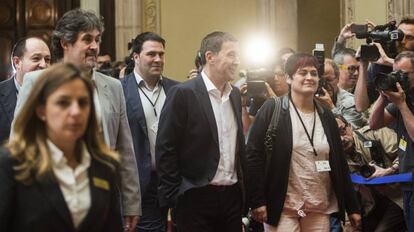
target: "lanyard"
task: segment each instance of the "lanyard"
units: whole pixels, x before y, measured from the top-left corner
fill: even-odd
[[[158,118],[156,109],[156,105],[160,96],[162,90],[161,87],[162,89],[162,84],[160,84],[160,88],[157,96],[155,102],[152,102],[150,98],[147,95],[142,89],[141,86],[138,85],[138,87],[144,95],[151,105],[152,105],[155,117]]]
[[[316,116],[316,108],[314,104],[314,118],[313,122],[312,135],[310,136],[304,123],[301,116],[300,115],[296,107],[291,98],[290,96],[289,98],[297,114],[304,129],[308,139],[312,147],[313,151],[316,157],[317,155],[317,153],[315,148],[314,145],[313,141],[315,128]]]

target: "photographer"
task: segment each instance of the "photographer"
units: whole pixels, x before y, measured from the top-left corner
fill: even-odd
[[[397,156],[398,146],[396,133],[388,128],[383,128],[376,130],[371,130],[368,126],[352,131],[349,123],[340,115],[336,115],[336,120],[340,131],[343,149],[351,172],[358,172],[363,176],[369,178],[379,177],[394,174],[398,169],[399,164]],[[406,228],[403,215],[402,206],[402,194],[398,184],[388,184],[386,185],[355,185],[360,197],[362,208],[362,231],[405,231]]]
[[[402,173],[412,172],[414,169],[414,152],[413,148],[414,132],[414,107],[413,103],[414,71],[414,52],[410,51],[405,51],[397,55],[395,59],[393,67],[395,71],[400,70],[408,75],[408,90],[404,91],[401,86],[405,84],[403,83],[396,82],[396,87],[397,91],[390,90],[380,91],[380,95],[374,105],[373,111],[371,115],[369,124],[372,129],[380,128],[389,125],[394,122],[398,140],[399,148],[398,152],[400,161],[399,172]],[[412,182],[408,184],[401,184],[403,192],[405,217],[408,229],[410,232],[414,232],[414,204],[413,187]]]
[[[392,66],[394,62],[393,58],[388,56],[381,45],[382,44],[377,43],[373,43],[377,46],[379,54],[379,59],[375,62],[371,62],[370,64],[368,60],[361,59],[360,62],[361,64],[359,72],[359,76],[355,91],[356,103],[356,109],[360,112],[367,110],[374,101],[378,98],[379,94],[375,87],[374,81],[376,76],[380,73],[390,73],[392,70]],[[404,17],[401,21],[398,26],[398,30],[402,31],[403,35],[404,35],[401,41],[396,41],[395,43],[397,52],[408,51],[414,51],[414,17]]]
[[[339,77],[340,73],[338,66],[330,59],[325,59],[324,71],[324,75],[325,83],[324,90],[325,94],[317,97],[320,101],[334,113],[342,115],[345,119],[351,123],[353,128],[359,128],[366,125],[366,121],[362,114],[356,111],[355,106],[355,102],[354,95],[346,91],[338,86]]]

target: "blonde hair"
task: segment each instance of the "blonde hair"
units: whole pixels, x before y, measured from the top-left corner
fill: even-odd
[[[41,120],[36,113],[37,106],[45,105],[48,97],[61,86],[73,80],[80,79],[85,85],[90,99],[91,109],[87,126],[84,134],[79,140],[83,140],[92,158],[108,166],[114,171],[116,171],[119,159],[118,154],[111,150],[104,142],[102,131],[99,126],[94,108],[93,93],[93,85],[89,74],[80,70],[72,64],[56,64],[44,71],[36,81],[32,89],[28,98],[17,117],[13,129],[13,135],[6,147],[10,150],[12,157],[18,162],[14,167],[16,172],[15,179],[29,185],[35,179],[41,181],[49,178],[53,178],[52,163],[50,152],[46,143],[47,138],[45,122]]]

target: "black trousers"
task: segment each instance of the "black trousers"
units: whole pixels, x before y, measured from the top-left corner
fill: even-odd
[[[242,231],[242,194],[238,183],[230,186],[215,186],[209,185],[204,187],[191,189],[178,198],[176,211],[177,223],[178,232],[217,232],[221,231],[226,232],[238,232]]]

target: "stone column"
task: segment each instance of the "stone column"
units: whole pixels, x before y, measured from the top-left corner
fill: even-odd
[[[387,0],[387,17],[388,21],[392,20],[396,20],[398,24],[401,19],[405,16],[413,16],[414,14],[414,0]]]
[[[268,34],[274,41],[277,49],[283,47],[290,47],[296,50],[297,48],[298,27],[297,26],[298,19],[297,14],[297,0],[258,0],[258,27],[263,33]]]
[[[128,42],[135,38],[137,34],[143,31],[142,28],[141,0],[124,0],[120,1],[115,1],[115,22],[116,44],[116,60],[123,60],[125,56],[127,56],[131,53],[127,49]]]
[[[142,0],[142,25],[143,31],[149,31],[154,32],[160,34],[161,30],[160,26],[161,24],[160,0]]]

